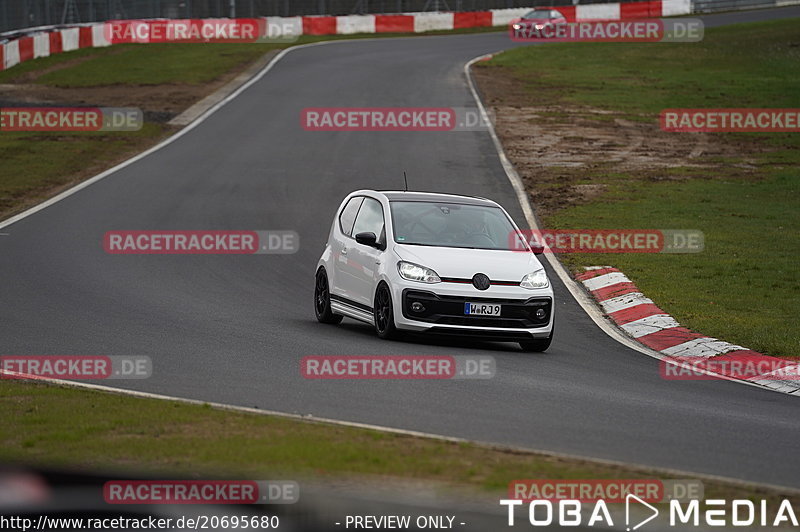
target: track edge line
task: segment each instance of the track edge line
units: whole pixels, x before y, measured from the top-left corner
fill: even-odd
[[[271,416],[309,423],[347,427],[451,443],[468,443],[484,449],[512,453],[531,454],[558,459],[580,461],[602,465],[632,469],[679,478],[692,478],[718,482],[740,487],[761,489],[778,492],[783,494],[800,496],[800,489],[778,485],[751,482],[741,479],[674,469],[571,454],[526,447],[508,445],[385,426],[315,416],[310,414],[297,414],[200,400],[111,387],[97,384],[56,379],[36,377],[32,379],[21,379],[65,387],[69,387],[140,398],[174,402],[198,406],[207,406],[215,409],[255,415]],[[14,372],[0,370],[0,374],[20,375]]]
[[[644,354],[650,357],[670,364],[679,365],[676,361],[635,341],[608,320],[598,306],[581,285],[571,277],[554,253],[544,253],[545,257],[562,282],[579,305],[594,323],[610,337],[626,347]],[[479,61],[491,59],[495,54],[491,53],[473,58],[464,65],[464,71],[469,89],[478,107],[482,119],[486,124],[502,166],[510,182],[530,228],[534,230],[541,230],[522,181],[506,154],[475,85],[471,70],[473,65]],[[758,383],[736,379],[707,370],[698,371],[720,379],[786,395],[795,395],[790,393],[765,386]]]

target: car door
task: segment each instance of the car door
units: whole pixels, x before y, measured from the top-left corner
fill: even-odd
[[[354,243],[353,250],[357,267],[353,269],[357,286],[355,290],[357,302],[370,307],[373,307],[373,297],[383,252],[375,247]],[[356,218],[352,232],[353,239],[358,234],[364,232],[372,232],[381,240],[385,240],[384,228],[385,220],[382,206],[380,202],[372,198],[366,197],[363,202]]]
[[[357,263],[358,259],[351,252],[356,243],[352,235],[353,226],[364,198],[363,196],[357,196],[350,199],[339,215],[332,232],[333,272],[331,283],[331,293],[351,301],[355,300],[355,292],[358,288],[358,283],[355,274],[360,268]]]

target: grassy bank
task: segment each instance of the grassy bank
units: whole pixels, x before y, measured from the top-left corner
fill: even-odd
[[[0,462],[74,468],[86,471],[113,471],[138,475],[217,475],[229,478],[284,475],[290,478],[311,478],[317,481],[344,477],[382,479],[423,480],[450,487],[472,489],[479,497],[503,497],[511,480],[530,478],[550,479],[659,478],[663,476],[644,469],[603,464],[583,460],[558,458],[533,453],[500,450],[464,443],[452,443],[402,435],[260,415],[219,410],[205,405],[193,405],[46,385],[42,383],[5,380],[0,388],[0,406],[5,414],[0,430]],[[706,494],[729,497],[779,497],[778,492],[705,480]]]
[[[36,106],[39,101],[64,105],[131,106],[143,108],[146,120],[145,126],[139,132],[0,132],[0,218],[6,217],[43,200],[57,192],[106,169],[144,150],[176,130],[165,122],[180,110],[214,90],[277,45],[217,45],[164,45],[124,45],[106,48],[81,50],[30,61],[0,73],[0,83],[6,86],[0,93],[0,100],[12,100],[17,105]],[[165,108],[174,112],[163,113]]]
[[[275,44],[164,44],[134,45],[129,44],[102,48],[84,49],[28,61],[0,73],[0,83],[14,82],[36,73],[43,73],[36,76],[35,83],[56,87],[91,87],[103,85],[153,85],[169,83],[181,83],[196,84],[209,82],[242,65],[253,61],[271,49],[279,47]]]
[[[28,61],[0,73],[0,101],[13,101],[15,105],[36,105],[37,99],[48,104],[139,107],[145,111],[146,126],[138,133],[35,133],[0,132],[0,219],[6,218],[33,205],[146,149],[176,130],[165,123],[168,119],[215,90],[268,52],[295,45],[320,41],[401,36],[397,34],[364,35],[302,36],[296,43],[115,45],[111,47],[83,49]],[[467,28],[453,31],[436,31],[417,35],[436,35],[452,33],[477,33],[501,31],[505,28]]]
[[[593,148],[588,133],[584,139],[580,130],[603,133],[604,149],[584,165],[525,166],[537,141],[532,132],[528,151],[516,145],[511,157],[523,173],[534,203],[571,192],[577,199],[560,205],[551,201],[541,218],[548,228],[701,229],[705,234],[705,251],[694,255],[592,254],[562,255],[562,260],[575,270],[587,265],[610,264],[623,269],[649,297],[688,328],[776,356],[800,356],[800,284],[795,261],[800,251],[800,133],[729,133],[715,134],[667,133],[659,131],[658,114],[663,108],[800,108],[800,59],[796,19],[708,29],[703,42],[667,44],[559,44],[521,48],[507,52],[478,67],[485,70],[482,86],[498,106],[534,107],[545,110],[536,114],[541,129],[573,131],[557,139],[577,147],[572,156]],[[610,152],[629,141],[634,155],[617,155]],[[504,81],[502,95],[492,78]],[[501,132],[505,125],[501,115],[497,120]],[[546,149],[558,149],[558,141]]]

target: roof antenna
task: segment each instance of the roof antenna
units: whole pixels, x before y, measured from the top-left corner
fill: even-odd
[[[407,177],[405,170],[403,173],[404,176],[405,188],[404,192],[408,192],[408,188]]]

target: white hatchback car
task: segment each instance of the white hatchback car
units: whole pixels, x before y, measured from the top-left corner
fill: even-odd
[[[530,247],[513,239],[520,231],[505,210],[492,200],[473,197],[431,193],[360,190],[347,196],[338,209],[325,248],[316,270],[315,311],[318,321],[325,323],[339,323],[344,316],[372,324],[380,338],[394,337],[399,330],[474,337],[490,340],[518,342],[525,351],[545,351],[552,341],[554,328],[553,291],[545,271]]]

